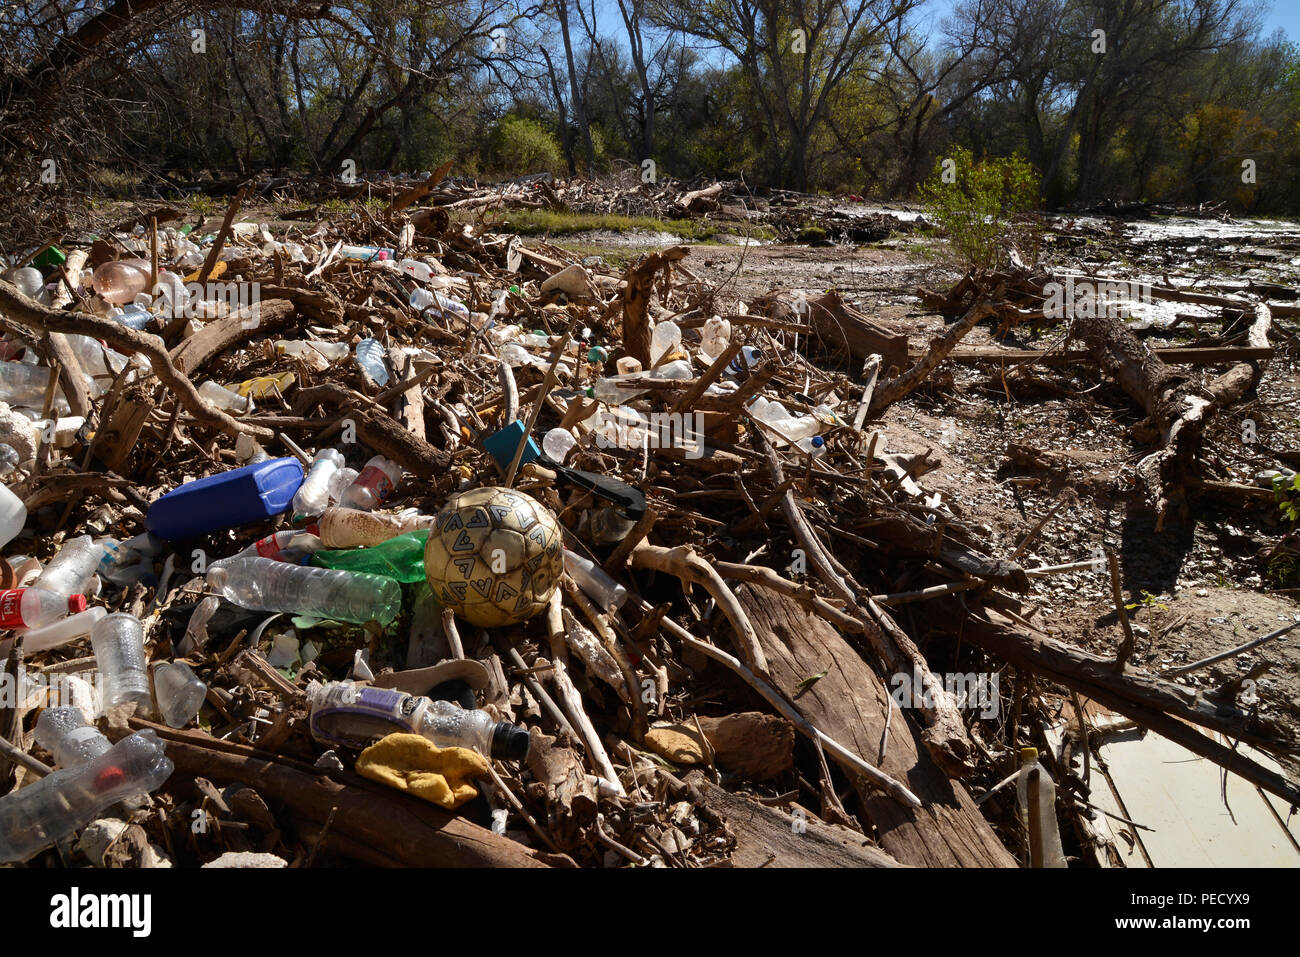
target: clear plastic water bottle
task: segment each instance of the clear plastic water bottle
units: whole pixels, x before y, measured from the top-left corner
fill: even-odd
[[[331,477],[345,464],[343,454],[332,448],[325,448],[317,451],[308,474],[295,494],[292,504],[292,510],[295,518],[319,515],[329,505],[329,484]]]
[[[91,634],[95,625],[108,614],[104,607],[93,607],[56,620],[49,624],[28,630],[17,629],[17,633],[23,637],[23,647],[25,652],[29,654],[62,646],[74,640]]]
[[[160,713],[169,727],[182,728],[191,722],[198,714],[206,698],[207,687],[184,661],[159,664],[154,671],[154,684]]]
[[[469,309],[461,302],[440,292],[418,288],[410,294],[409,301],[411,306],[419,313],[427,317],[438,318],[445,318],[453,316],[468,320],[470,316]]]
[[[59,768],[77,767],[92,761],[112,748],[112,744],[98,729],[86,722],[85,717],[79,708],[67,706],[45,708],[38,718],[34,733],[36,742],[53,756]]]
[[[340,498],[340,504],[349,508],[371,511],[386,501],[402,478],[403,473],[401,467],[397,463],[382,456],[375,456],[370,459],[351,485],[346,488]]]
[[[174,770],[173,762],[166,757],[163,745],[152,730],[146,730],[129,735],[95,758],[79,766],[55,771],[35,783],[0,798],[0,862],[8,863],[26,860],[92,821],[114,804],[153,791],[164,783]]]
[[[1030,831],[1030,788],[1035,785],[1031,780],[1031,773],[1037,770],[1037,794],[1040,813],[1041,845],[1041,866],[1045,868],[1064,868],[1068,866],[1063,854],[1055,805],[1055,785],[1047,770],[1038,759],[1037,748],[1021,748],[1021,766],[1017,781],[1017,809],[1019,817],[1026,830]]]
[[[233,559],[209,568],[206,581],[211,589],[233,603],[249,609],[284,612],[322,619],[359,623],[375,620],[386,626],[397,616],[401,606],[401,587],[395,580],[380,576],[278,562],[259,557]]]
[[[251,399],[225,387],[214,381],[208,381],[201,384],[197,390],[200,396],[211,405],[219,409],[241,413],[246,413],[251,410],[252,404]]]
[[[357,478],[359,474],[358,470],[344,466],[332,475],[328,483],[328,492],[331,503],[338,503],[346,490]]]
[[[758,364],[762,356],[761,350],[752,346],[743,346],[740,351],[729,363],[725,373],[728,377],[735,377],[743,374],[747,371],[752,371]]]
[[[627,590],[607,574],[603,569],[592,561],[566,548],[564,552],[564,559],[566,571],[583,592],[594,601],[600,610],[620,607],[627,598]]]
[[[107,616],[96,624],[91,633],[91,641],[99,672],[104,683],[103,704],[105,710],[122,704],[135,703],[139,709],[148,709],[151,699],[142,624],[135,616],[125,613],[116,613]]]
[[[32,365],[25,362],[6,361],[0,363],[0,400],[12,406],[19,406],[31,408],[42,408],[50,380],[50,367]]]
[[[27,510],[24,502],[5,485],[0,485],[0,548],[4,547],[16,537],[25,526],[27,518]],[[12,456],[18,457],[15,451]]]
[[[110,545],[117,545],[113,539],[94,542],[88,534],[66,541],[56,556],[49,562],[33,584],[35,588],[58,595],[67,596],[85,591],[106,555]]]
[[[142,259],[132,259],[105,262],[94,270],[92,284],[95,292],[106,302],[113,305],[120,305],[132,301],[139,293],[148,292],[151,267],[150,263]]]
[[[114,307],[108,310],[107,317],[135,330],[143,330],[153,316],[148,310],[134,303],[129,303],[122,307]]]
[[[408,258],[401,261],[396,265],[400,272],[415,279],[419,282],[424,283],[429,282],[435,274],[433,269],[424,262]]]
[[[411,695],[399,691],[357,685],[350,682],[313,683],[307,689],[311,733],[323,743],[358,749],[383,736],[393,733],[412,733],[422,735],[440,748],[455,747],[471,748],[488,757],[512,760],[525,760],[531,740],[527,729],[494,721],[486,711],[464,709],[452,702]]]
[[[657,322],[653,330],[650,347],[651,367],[655,366],[666,356],[680,351],[681,341],[681,331],[675,322],[668,320]]]
[[[36,629],[54,622],[70,614],[77,614],[86,610],[86,597],[80,594],[70,596],[59,595],[33,588],[20,588],[0,591],[0,627],[9,629],[24,628]]]
[[[41,272],[33,267],[23,267],[8,271],[6,277],[23,295],[33,299],[40,299],[45,288],[45,281]]]
[[[803,438],[796,442],[796,447],[804,453],[815,457],[824,452],[825,446],[825,441],[823,437],[819,435]]]
[[[360,341],[356,346],[355,357],[358,364],[376,384],[382,387],[388,384],[390,376],[385,361],[383,345],[371,337]]]
[[[0,443],[0,476],[6,476],[10,474],[17,468],[20,463],[20,457],[18,452],[13,446],[6,443]],[[0,541],[0,545],[5,544]]]

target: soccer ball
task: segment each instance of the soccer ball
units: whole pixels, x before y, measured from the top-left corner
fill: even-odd
[[[425,574],[437,601],[468,622],[484,627],[500,627],[521,622],[545,610],[564,572],[562,532],[553,512],[529,495],[502,487],[485,487],[454,495],[436,517],[425,547]]]

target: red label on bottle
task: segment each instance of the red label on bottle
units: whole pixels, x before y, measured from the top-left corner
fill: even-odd
[[[273,534],[257,541],[254,546],[259,556],[277,560],[281,560],[281,550],[276,540],[276,534]]]
[[[385,472],[376,466],[366,466],[358,476],[354,484],[367,488],[371,491],[377,502],[381,503],[385,501],[393,491],[393,484]]]
[[[0,592],[0,627],[9,628],[25,627],[26,625],[21,616],[21,600],[26,589],[11,589]]]

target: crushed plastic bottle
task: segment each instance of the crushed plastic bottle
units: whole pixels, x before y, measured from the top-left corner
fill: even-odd
[[[359,471],[350,467],[344,466],[337,470],[330,478],[328,484],[328,491],[330,502],[336,504],[340,502],[344,492],[358,477]]]
[[[652,334],[650,349],[651,368],[655,367],[665,358],[680,352],[682,337],[680,327],[670,320],[664,320],[655,324]]]
[[[304,517],[318,516],[329,504],[329,483],[334,474],[345,465],[343,454],[332,448],[322,448],[314,456],[310,470],[295,495],[292,504],[292,510],[295,522]]]
[[[311,733],[317,740],[327,744],[358,749],[390,733],[412,733],[422,735],[440,748],[455,747],[471,748],[488,757],[523,761],[527,756],[531,741],[528,729],[494,721],[486,711],[465,709],[454,703],[406,694],[395,690],[361,686],[348,682],[312,683],[307,688]]]
[[[218,565],[238,558],[261,557],[292,564],[306,564],[313,553],[322,547],[314,525],[303,529],[288,529],[263,537],[229,558],[211,564]]]
[[[24,652],[28,654],[59,647],[79,638],[90,635],[93,631],[95,625],[108,614],[104,607],[92,607],[56,620],[49,624],[28,630],[16,629],[17,633],[23,637]]]
[[[198,715],[206,698],[207,687],[184,662],[162,663],[155,668],[153,676],[159,711],[168,727],[183,728]]]
[[[104,684],[104,709],[134,702],[138,709],[147,709],[151,702],[146,653],[143,644],[143,630],[141,622],[134,616],[126,613],[114,613],[96,623],[91,633],[91,642],[98,668]]]
[[[89,823],[114,804],[151,792],[163,784],[175,769],[172,761],[165,756],[164,747],[153,731],[147,730],[129,735],[96,758],[76,767],[55,771],[35,783],[0,798],[0,862],[8,863],[26,860]]]
[[[64,597],[83,592],[88,588],[101,563],[105,558],[110,545],[115,546],[115,540],[93,541],[89,535],[83,535],[65,542],[59,552],[47,565],[35,581],[33,587]]]
[[[612,607],[616,609],[622,605],[628,594],[626,589],[612,578],[596,563],[566,548],[564,552],[565,570],[583,592],[596,603],[598,609],[605,611]]]
[[[6,361],[0,363],[0,400],[10,405],[38,409],[42,408],[46,393],[49,387],[51,370],[47,367],[32,365],[25,362]]]
[[[403,472],[399,464],[382,456],[373,456],[366,464],[355,480],[343,493],[340,501],[343,506],[366,511],[371,511],[381,505],[386,501],[402,478]]]
[[[45,291],[45,280],[40,270],[29,266],[6,271],[4,277],[16,287],[18,291],[29,298],[41,300]]]
[[[396,536],[422,528],[430,528],[435,516],[425,516],[414,512],[397,516],[343,507],[332,507],[324,511],[317,522],[321,544],[328,549],[346,549],[375,546]]]
[[[388,384],[390,377],[385,360],[384,349],[381,343],[371,337],[360,341],[356,346],[355,355],[357,363],[374,382],[382,388]]]
[[[400,272],[415,279],[419,282],[426,283],[430,281],[436,273],[428,264],[409,258],[397,263],[397,267]]]
[[[419,529],[398,535],[376,545],[364,548],[337,550],[320,550],[311,555],[310,563],[315,566],[378,575],[406,584],[425,581],[424,552],[429,533],[429,529]]]
[[[235,604],[251,609],[292,613],[305,616],[360,624],[375,620],[386,626],[397,616],[401,606],[401,589],[397,582],[380,576],[284,563],[258,557],[234,559],[208,568],[207,581],[210,588]]]
[[[0,549],[8,544],[22,531],[25,526],[28,514],[24,501],[5,485],[0,485]],[[12,456],[18,457],[15,451]]]
[[[422,317],[439,319],[455,317],[468,321],[470,317],[469,309],[461,302],[436,290],[432,291],[417,287],[410,295],[409,303]]]

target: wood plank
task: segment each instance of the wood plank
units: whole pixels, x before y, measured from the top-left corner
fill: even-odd
[[[808,867],[852,867],[891,868],[903,866],[887,853],[872,845],[865,836],[847,827],[825,823],[811,816],[797,820],[793,815],[740,795],[731,793],[712,783],[700,771],[693,771],[685,780],[701,803],[723,817],[737,841],[730,860],[735,867],[803,868]]]
[[[895,707],[875,672],[828,622],[805,611],[799,603],[765,588],[743,585],[735,590],[758,636],[774,684],[813,725],[875,765],[889,710]],[[881,770],[906,784],[924,803],[920,809],[910,809],[861,780],[854,780],[864,815],[876,827],[882,848],[900,863],[917,866],[1015,867],[1016,861],[999,840],[961,783],[949,779],[931,758],[911,717],[894,709]],[[800,682],[824,671],[826,675],[801,692]]]

